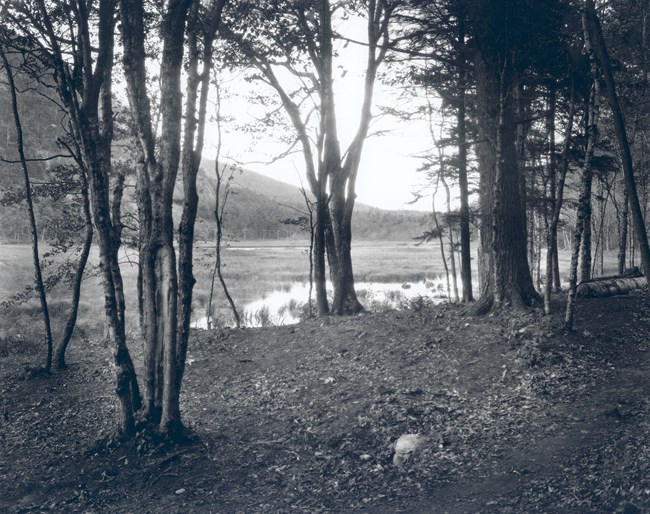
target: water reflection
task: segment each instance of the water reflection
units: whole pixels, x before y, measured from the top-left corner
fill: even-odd
[[[448,300],[446,292],[446,281],[441,277],[414,282],[359,282],[354,285],[360,301],[369,311],[377,311],[393,309],[402,309],[421,299],[435,303],[439,303]],[[280,290],[275,290],[265,294],[260,298],[245,305],[242,310],[242,325],[249,327],[288,325],[297,323],[308,315],[308,308],[309,284],[296,282]],[[192,323],[193,328],[207,329],[208,321],[207,316],[202,316]],[[328,293],[331,293],[331,284],[328,283]],[[314,302],[315,290],[312,296]]]

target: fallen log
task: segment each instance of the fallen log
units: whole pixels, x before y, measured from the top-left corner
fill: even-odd
[[[587,298],[606,297],[625,294],[648,285],[647,279],[643,276],[627,277],[615,276],[617,277],[604,277],[582,282],[577,286],[576,294],[577,298]]]

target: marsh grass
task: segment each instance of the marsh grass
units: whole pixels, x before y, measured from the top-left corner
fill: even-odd
[[[223,252],[223,273],[236,304],[246,324],[254,326],[290,323],[306,317],[308,312],[308,259],[306,241],[258,241],[228,245]],[[369,310],[383,310],[415,306],[431,301],[440,301],[446,299],[446,284],[443,279],[444,267],[435,248],[431,246],[416,246],[410,242],[359,242],[354,245],[352,254],[359,298]],[[9,351],[16,345],[39,347],[43,332],[40,307],[35,294],[28,295],[25,301],[3,306],[13,296],[25,291],[33,284],[33,272],[29,245],[0,245],[0,353]],[[75,338],[105,338],[106,331],[101,282],[96,269],[98,261],[97,249],[93,249],[83,286]],[[210,245],[200,245],[195,250],[194,325],[199,325],[206,314],[215,249]],[[137,256],[123,251],[121,268],[125,284],[127,329],[130,338],[137,338],[139,333],[136,302]],[[63,328],[70,304],[69,285],[61,282],[48,293],[56,340]],[[215,326],[231,326],[233,322],[232,312],[217,282],[212,314]],[[57,264],[72,257],[59,254],[45,270],[46,277]],[[606,256],[605,267],[607,273],[615,271],[616,259],[614,254]],[[570,255],[561,251],[560,262],[564,277]],[[426,295],[402,288],[403,284],[427,288]],[[272,299],[274,295],[282,297],[275,310],[262,300]],[[378,293],[377,285],[386,286]]]

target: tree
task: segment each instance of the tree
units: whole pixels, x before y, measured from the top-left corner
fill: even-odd
[[[120,403],[119,434],[131,436],[135,430],[135,411],[140,407],[140,395],[134,368],[127,346],[124,319],[124,298],[121,275],[117,258],[119,247],[117,220],[113,220],[109,195],[111,168],[111,150],[113,119],[111,92],[114,50],[115,5],[113,0],[102,0],[90,6],[82,2],[58,2],[45,4],[45,0],[34,0],[34,2],[13,4],[7,13],[8,20],[30,44],[36,46],[35,54],[47,66],[51,66],[62,104],[68,116],[72,134],[88,178],[91,200],[93,221],[98,241],[106,317],[108,322],[110,339],[114,341],[114,360],[117,376],[117,395]],[[75,36],[72,40],[64,35],[71,29]]]
[[[81,250],[72,284],[72,295],[70,312],[62,335],[56,347],[56,365],[59,370],[66,368],[66,351],[75,329],[81,292],[81,288],[85,270],[92,244],[94,231],[92,222],[91,209],[87,178],[83,172],[83,167],[79,166],[79,174],[81,185],[81,197],[84,225],[84,236]],[[77,159],[81,164],[80,155]]]
[[[142,283],[142,327],[145,338],[145,377],[144,418],[155,429],[173,438],[183,433],[179,401],[187,349],[194,279],[192,272],[192,252],[194,228],[198,201],[196,179],[203,148],[204,128],[212,59],[212,47],[220,22],[225,0],[213,0],[204,11],[199,1],[177,0],[166,3],[159,22],[162,50],[160,66],[160,105],[161,129],[159,146],[156,141],[147,79],[146,22],[144,0],[120,0],[121,32],[124,49],[123,62],[129,101],[140,158],[138,174],[138,204],[141,227],[140,256]],[[183,209],[179,234],[178,269],[172,212],[174,188],[180,167],[183,178]],[[188,43],[188,82],[186,90],[185,127],[182,131],[183,109],[182,105],[181,78],[183,66],[184,44],[186,36]],[[197,72],[200,57],[199,37],[202,37],[202,73]]]
[[[525,211],[520,188],[521,180],[516,145],[515,99],[521,72],[532,63],[526,51],[533,47],[532,38],[539,35],[543,29],[540,21],[555,22],[553,18],[541,12],[538,6],[524,2],[516,5],[506,1],[489,2],[484,0],[472,4],[471,15],[474,37],[474,68],[477,92],[479,139],[476,149],[479,161],[481,193],[481,244],[479,264],[481,299],[476,308],[476,313],[483,313],[494,307],[522,307],[537,301],[539,297],[533,286],[526,251]],[[544,9],[553,14],[553,9],[545,5]]]
[[[211,327],[212,321],[212,303],[214,295],[214,283],[217,276],[225,296],[230,306],[237,328],[241,325],[240,317],[232,297],[229,291],[222,273],[222,265],[221,258],[223,234],[223,227],[227,202],[232,191],[231,184],[234,177],[235,167],[226,165],[221,166],[220,160],[222,144],[221,103],[221,97],[218,78],[215,82],[216,88],[216,111],[217,141],[214,168],[216,181],[214,194],[215,194],[214,212],[216,228],[215,241],[215,260],[211,280],[211,284],[206,316],[208,331]]]
[[[32,196],[32,189],[23,140],[23,133],[14,78],[14,71],[10,65],[3,45],[0,41],[0,55],[9,87],[13,115],[16,133],[17,148],[23,173],[26,203],[32,239],[32,251],[35,285],[38,293],[42,311],[47,344],[46,361],[43,371],[49,374],[52,366],[53,342],[49,311],[40,260],[37,229]]]
[[[468,140],[472,131],[468,122],[473,109],[470,89],[471,83],[471,63],[468,58],[471,52],[468,43],[469,15],[467,2],[442,0],[431,1],[411,0],[396,18],[401,22],[403,33],[399,39],[405,44],[400,45],[400,51],[407,55],[410,62],[425,59],[426,69],[422,72],[413,71],[415,83],[424,88],[434,87],[443,100],[441,110],[445,111],[450,110],[455,113],[455,125],[451,133],[451,138],[457,148],[457,153],[454,164],[457,171],[460,205],[459,213],[460,257],[462,288],[462,301],[466,303],[474,300],[472,280],[471,259],[469,192],[469,168],[468,151],[470,144]]]
[[[338,2],[333,5],[327,0],[312,0],[303,2],[244,2],[238,15],[241,25],[229,31],[229,36],[249,64],[259,72],[253,77],[274,89],[296,132],[296,142],[302,149],[309,186],[316,200],[316,220],[314,260],[318,315],[325,315],[330,311],[326,291],[325,256],[327,251],[334,291],[331,312],[338,314],[358,312],[363,308],[356,297],[351,255],[352,226],[351,222],[356,196],[355,188],[363,147],[370,128],[374,87],[379,67],[385,58],[389,47],[389,23],[396,4],[385,0],[371,0],[364,2]],[[364,81],[364,93],[356,133],[344,154],[339,141],[334,82],[335,41],[340,37],[332,24],[338,16],[364,16],[367,26],[367,60]]]
[[[215,262],[212,274],[209,298],[207,309],[208,329],[211,329],[212,309],[212,302],[214,294],[214,288],[215,278],[218,278],[225,296],[229,304],[235,320],[235,325],[239,328],[241,324],[240,316],[233,299],[226,284],[222,271],[222,263],[221,259],[224,221],[226,208],[228,199],[232,192],[230,185],[234,177],[235,168],[231,166],[228,172],[228,165],[221,166],[219,160],[219,152],[217,152],[217,156],[215,160],[215,174],[216,178],[215,191],[215,200],[214,213],[216,226],[215,247]]]
[[[563,202],[564,192],[564,187],[569,165],[569,154],[571,145],[575,108],[575,92],[574,79],[571,83],[568,118],[565,131],[559,174],[556,175],[554,157],[550,161],[549,165],[553,168],[551,173],[553,177],[551,192],[551,207],[550,220],[547,235],[547,244],[546,267],[544,297],[544,310],[547,315],[551,313],[551,296],[555,278],[555,273],[559,274],[559,267],[557,263],[558,249],[557,234]],[[554,121],[549,123],[550,153],[554,156],[554,141],[555,125]],[[556,112],[552,112],[553,118]]]
[[[600,104],[600,97],[599,80],[594,80],[588,104],[587,140],[582,173],[581,186],[577,212],[577,219],[574,234],[574,242],[572,250],[569,274],[569,287],[565,317],[565,330],[572,330],[574,318],[578,270],[578,260],[580,253],[585,251],[585,246],[581,244],[582,236],[589,219],[587,215],[590,208],[591,182],[592,172],[591,168],[598,132],[597,128]],[[596,64],[592,60],[592,67]]]
[[[45,242],[48,225],[54,228],[53,238],[48,239],[53,248],[43,255],[44,265],[41,280],[45,288],[43,294],[54,288],[61,281],[69,283],[72,291],[69,312],[62,332],[56,342],[52,340],[55,366],[60,369],[66,368],[65,353],[75,330],[82,282],[93,238],[93,232],[88,185],[79,153],[72,142],[69,131],[64,131],[65,119],[51,76],[51,71],[35,54],[36,47],[15,33],[4,33],[5,54],[12,74],[10,85],[17,95],[15,99],[17,108],[19,95],[21,107],[11,116],[18,125],[20,138],[16,138],[16,146],[22,146],[21,158],[17,161],[21,166],[42,167],[45,162],[44,178],[26,193],[16,196],[7,191],[2,200],[2,205],[10,205],[26,197],[35,217],[37,204],[32,202],[32,197],[40,200],[44,208],[41,213],[42,222],[41,237]],[[59,264],[46,276],[48,259],[67,252],[72,248],[79,254],[75,265],[69,259]],[[2,161],[10,165],[15,162],[3,157]],[[76,165],[68,163],[69,158],[76,161]],[[45,365],[44,371],[49,372],[49,366]],[[42,308],[46,314],[50,309]]]
[[[153,428],[173,436],[182,432],[179,398],[187,346],[194,279],[192,272],[192,245],[197,206],[196,176],[201,158],[212,61],[212,50],[225,0],[216,0],[206,7],[196,0],[171,1],[166,5],[161,19],[145,13],[144,0],[121,0],[120,5],[124,68],[140,167],[137,182],[137,198],[140,218],[142,281],[145,343],[145,411],[142,418]],[[114,124],[112,88],[113,83],[114,39],[117,6],[114,0],[101,0],[97,3],[35,0],[31,2],[11,4],[6,13],[10,24],[44,66],[54,70],[54,80],[71,126],[72,150],[88,179],[94,225],[99,247],[105,306],[111,338],[114,342],[118,395],[121,413],[118,429],[121,435],[129,437],[135,433],[135,413],[141,406],[139,387],[126,342],[124,293],[118,259],[123,227],[120,210],[125,176],[113,168],[111,155]],[[160,87],[162,133],[159,146],[155,136],[147,87],[145,32],[152,28],[160,28],[162,49]],[[179,234],[178,270],[173,240],[172,197],[179,167],[183,177],[183,209]],[[180,84],[186,35],[188,45],[186,103],[184,114]],[[181,131],[183,113],[186,125]],[[204,70],[197,71],[201,60]],[[185,31],[188,18],[191,26]]]
[[[643,270],[646,276],[650,276],[650,248],[642,212],[638,197],[634,175],[633,159],[625,125],[625,121],[617,93],[611,64],[602,31],[593,0],[586,0],[584,16],[585,38],[590,40],[604,80],[606,93],[612,113],[615,126],[615,133],[620,151],[623,168],[628,199],[634,225],[634,230],[640,250]]]

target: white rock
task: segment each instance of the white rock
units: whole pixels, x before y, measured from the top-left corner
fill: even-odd
[[[404,434],[398,438],[395,444],[395,453],[393,459],[393,464],[398,467],[400,467],[410,458],[412,454],[422,449],[422,447],[427,443],[428,438],[419,434]]]

